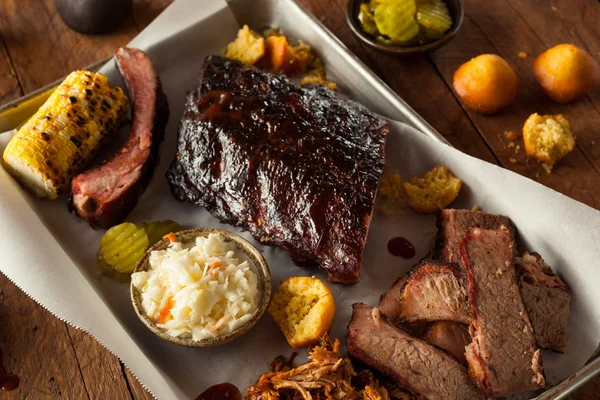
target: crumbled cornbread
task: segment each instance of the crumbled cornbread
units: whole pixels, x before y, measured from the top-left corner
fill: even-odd
[[[244,25],[238,32],[237,37],[233,42],[229,43],[223,51],[224,56],[228,58],[238,60],[250,64],[254,64],[262,58],[265,54],[265,40],[257,32],[250,30],[248,26]]]
[[[523,128],[523,137],[526,151],[528,155],[534,157],[539,161],[550,165],[554,165],[574,148],[575,144],[575,140],[571,132],[569,123],[566,117],[561,114],[553,115],[539,115],[535,112],[526,121]]]
[[[518,138],[518,134],[516,132],[512,131],[506,131],[505,134],[506,138],[510,140],[516,140]]]
[[[527,53],[526,53],[522,51],[518,53],[519,58],[525,58],[527,57]]]
[[[431,213],[447,207],[455,200],[459,193],[462,186],[462,181],[458,178],[445,166],[438,166],[428,172],[421,178],[415,178],[403,184],[409,206],[415,211],[425,213]]]
[[[376,210],[386,215],[390,215],[399,210],[405,208],[406,200],[404,191],[400,175],[393,172],[391,168],[385,166],[381,178],[376,201]]]
[[[329,331],[336,311],[335,302],[331,290],[322,282],[318,279],[313,277],[293,277],[283,280],[273,296],[268,311],[284,334],[291,347],[298,348],[305,347],[319,343],[319,338]]]

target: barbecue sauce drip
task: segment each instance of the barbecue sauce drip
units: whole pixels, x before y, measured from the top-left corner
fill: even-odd
[[[204,392],[197,396],[195,400],[241,400],[241,394],[238,388],[234,385],[230,383],[222,383],[210,387],[204,391]]]
[[[7,373],[2,362],[1,363],[3,354],[0,349],[0,384],[3,391],[11,391],[17,388],[19,384],[19,377],[13,374]]]
[[[413,258],[416,254],[414,246],[406,239],[402,237],[396,237],[389,240],[387,246],[388,251],[393,255],[408,259]]]

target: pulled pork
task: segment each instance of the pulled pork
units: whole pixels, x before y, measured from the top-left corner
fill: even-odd
[[[291,360],[286,361],[283,357],[279,356],[271,366],[275,371],[262,375],[256,384],[249,387],[246,391],[246,399],[253,400],[336,400],[340,399],[357,400],[390,400],[387,390],[379,385],[370,371],[366,370],[356,373],[349,358],[341,356],[339,350],[340,344],[337,338],[333,342],[328,338],[322,338],[320,344],[308,350],[308,362],[295,368],[290,367]]]

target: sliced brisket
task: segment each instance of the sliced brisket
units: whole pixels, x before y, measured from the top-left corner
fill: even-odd
[[[438,231],[434,255],[438,258],[447,263],[459,263],[460,257],[458,251],[458,244],[469,230],[475,226],[485,229],[495,229],[504,226],[508,228],[513,240],[517,231],[510,219],[506,216],[489,214],[479,211],[448,209],[443,209],[438,214]],[[515,246],[515,252],[517,251]]]
[[[469,366],[469,375],[487,396],[500,396],[518,392],[538,390],[545,385],[540,353],[536,344],[532,326],[519,289],[513,255],[515,245],[512,233],[504,226],[494,229],[472,228],[459,244],[460,260],[467,272],[469,302],[471,319],[470,332],[473,342],[467,347],[466,356]]]
[[[466,280],[463,272],[458,267],[429,260],[423,260],[412,269],[406,281],[400,290],[399,303],[399,316],[402,320],[410,322],[421,321],[448,320],[469,323],[467,305]]]
[[[385,159],[385,147],[388,125],[386,121],[357,103],[338,99],[335,93],[322,86],[307,88],[296,86],[284,76],[270,74],[242,63],[212,55],[205,60],[199,84],[188,96],[183,117],[180,123],[177,154],[166,175],[175,198],[202,206],[222,221],[249,230],[260,242],[284,247],[298,265],[319,265],[327,271],[331,281],[349,283],[358,282],[363,254],[377,190]]]
[[[349,354],[393,379],[399,384],[429,399],[483,399],[483,397],[469,380],[465,367],[449,355],[419,339],[413,337],[389,323],[377,308],[373,309],[363,304],[354,304],[353,309],[353,316],[348,328],[348,335],[346,341]]]
[[[467,363],[465,355],[465,347],[470,344],[471,340],[467,325],[461,323],[450,321],[437,321],[429,324],[429,325],[422,338],[428,343],[446,351],[462,363],[466,365]]]
[[[522,296],[533,326],[538,346],[564,353],[567,345],[567,332],[571,295],[570,291],[564,282],[552,272],[551,267],[546,264],[539,254],[525,252],[522,257],[515,258],[519,273],[519,280]]]

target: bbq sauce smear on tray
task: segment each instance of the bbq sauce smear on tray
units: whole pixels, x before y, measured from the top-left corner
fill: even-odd
[[[388,250],[392,255],[397,256],[404,258],[409,259],[414,257],[416,253],[414,246],[406,239],[402,237],[396,237],[389,240],[387,246]]]
[[[7,373],[2,362],[1,363],[3,354],[1,349],[0,352],[0,384],[3,391],[11,391],[17,388],[19,384],[19,377],[13,374]]]
[[[241,394],[238,388],[234,385],[226,382],[212,386],[205,390],[204,392],[197,396],[195,400],[241,400]]]

